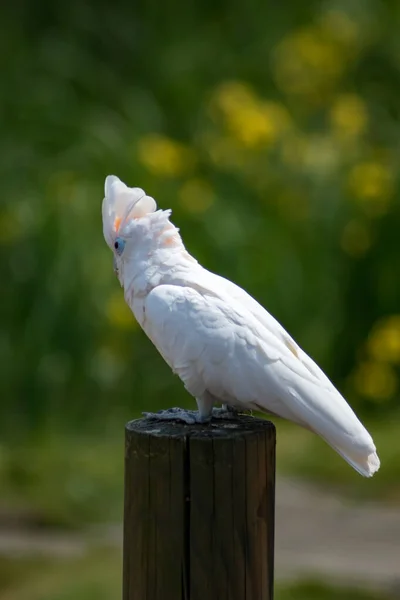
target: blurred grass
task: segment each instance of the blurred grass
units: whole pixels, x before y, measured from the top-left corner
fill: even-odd
[[[124,439],[123,425],[118,435],[104,436],[64,435],[41,436],[38,440],[27,441],[16,446],[1,449],[0,478],[2,482],[2,503],[5,510],[20,516],[30,525],[73,528],[94,522],[116,522],[122,520]]]
[[[122,421],[120,426],[108,431],[107,436],[78,434],[74,436],[65,434],[43,435],[36,439],[0,450],[0,478],[2,482],[2,504],[16,514],[21,513],[32,525],[74,528],[91,523],[120,521],[122,517],[123,488],[124,429]],[[280,475],[301,477],[314,483],[319,483],[347,496],[359,500],[380,500],[386,502],[400,502],[400,447],[398,443],[400,428],[397,422],[370,423],[382,462],[381,470],[371,479],[361,477],[318,437],[295,425],[276,419],[277,431],[277,471]]]
[[[278,585],[276,592],[276,600],[319,600],[322,598],[325,600],[390,600],[396,597],[386,593],[374,592],[348,588],[338,586],[334,588],[325,585],[319,582],[310,581],[291,586]]]
[[[0,557],[0,600],[114,600],[121,597],[122,569],[121,554],[117,551],[97,549],[82,557],[62,561],[52,560],[6,560]],[[392,600],[390,595],[340,587],[328,587],[317,581],[311,581],[293,585],[276,584],[276,600],[318,600],[322,598],[326,600]]]
[[[283,422],[277,422],[277,465],[278,473],[303,478],[332,489],[347,496],[362,500],[380,500],[386,502],[400,502],[400,446],[398,442],[400,438],[400,423],[395,417],[392,422],[382,421],[366,422],[372,434],[381,460],[381,469],[371,478],[365,478],[356,473],[343,459],[318,437],[299,427],[293,427]]]
[[[121,597],[122,575],[122,564],[120,552],[99,549],[88,555],[72,559],[54,560],[20,560],[0,559],[0,600],[113,600]]]

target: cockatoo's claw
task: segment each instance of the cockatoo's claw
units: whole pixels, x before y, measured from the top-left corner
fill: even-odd
[[[189,425],[192,425],[196,423],[202,422],[197,412],[198,411],[191,411],[182,409],[182,408],[175,407],[168,409],[159,411],[155,413],[144,412],[142,413],[146,418],[154,420],[171,421],[179,421]]]
[[[229,405],[224,405],[220,408],[213,408],[212,414],[213,418],[222,419],[233,419],[237,418],[241,415],[245,414],[251,415],[253,411],[247,410],[239,410],[236,408]]]
[[[151,420],[166,421],[178,421],[189,425],[209,423],[213,418],[220,419],[232,419],[239,417],[239,415],[244,413],[245,411],[239,411],[232,407],[223,406],[222,408],[213,408],[211,415],[200,415],[198,411],[188,410],[176,407],[163,410],[154,413],[146,412],[142,412],[143,416]],[[252,411],[246,411],[247,413]]]
[[[230,407],[226,407],[222,406],[224,407],[218,408],[214,407],[212,413],[212,417],[218,419],[230,419],[235,418],[238,414],[238,412]]]

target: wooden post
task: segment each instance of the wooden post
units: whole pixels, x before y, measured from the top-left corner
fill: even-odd
[[[228,420],[214,419],[211,424],[190,426],[180,423],[142,419],[130,422],[126,427],[124,541],[123,600],[273,600],[275,467],[275,428],[271,422],[241,415]]]

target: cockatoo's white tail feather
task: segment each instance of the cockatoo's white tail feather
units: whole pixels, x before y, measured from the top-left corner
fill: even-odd
[[[326,440],[331,447],[360,474],[365,477],[371,477],[380,469],[380,461],[376,451],[371,452],[369,455],[353,452],[343,450]]]
[[[124,229],[131,219],[137,219],[155,211],[157,207],[155,200],[146,194],[142,188],[130,188],[123,183],[118,177],[111,175],[105,179],[105,195],[102,206],[103,228],[104,236],[108,245],[112,248],[115,239],[117,235],[124,235]]]

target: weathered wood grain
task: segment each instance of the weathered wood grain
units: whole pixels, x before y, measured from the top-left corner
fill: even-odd
[[[273,600],[275,468],[275,428],[271,422],[244,416],[213,420],[210,424],[189,426],[176,422],[168,423],[142,419],[128,423],[126,429],[124,542],[123,600]]]

